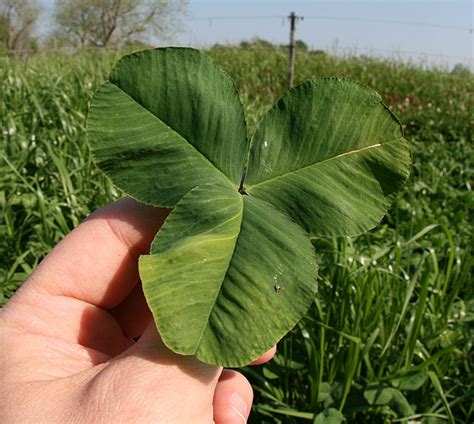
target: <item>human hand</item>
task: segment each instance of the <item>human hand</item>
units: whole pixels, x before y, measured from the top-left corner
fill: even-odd
[[[148,422],[170,424],[205,423],[228,424],[245,423],[252,404],[252,389],[244,376],[237,372],[202,363],[193,357],[174,354],[162,344],[142,293],[138,272],[138,256],[147,253],[154,236],[168,214],[167,210],[149,207],[126,198],[95,212],[58,244],[0,312],[0,415],[5,423],[33,423]],[[262,363],[271,358],[275,352],[273,348],[253,364]],[[139,336],[138,343],[132,342]]]

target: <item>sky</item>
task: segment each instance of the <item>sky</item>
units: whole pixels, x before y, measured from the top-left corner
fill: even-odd
[[[214,44],[237,43],[257,37],[277,43],[288,44],[289,32],[289,23],[286,18],[292,10],[304,19],[297,21],[296,38],[301,39],[314,49],[322,49],[338,54],[362,54],[411,60],[431,65],[452,66],[457,63],[462,63],[474,70],[474,30],[469,31],[474,27],[474,0],[365,0],[327,1],[305,0],[255,0],[249,1],[221,0],[189,0],[188,10],[182,21],[183,31],[177,35],[173,44],[203,48]],[[45,8],[42,24],[43,33],[53,25],[48,18],[54,5],[54,0],[40,0]],[[159,45],[159,40],[153,40]]]

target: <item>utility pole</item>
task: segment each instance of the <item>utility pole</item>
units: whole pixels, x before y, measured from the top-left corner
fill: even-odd
[[[289,55],[288,78],[288,89],[292,89],[294,77],[295,57],[296,46],[295,43],[296,21],[304,18],[302,17],[296,16],[295,12],[291,12],[291,14],[287,17],[290,21],[290,34]]]

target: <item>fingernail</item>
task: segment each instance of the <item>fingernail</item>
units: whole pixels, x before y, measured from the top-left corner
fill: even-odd
[[[234,393],[235,394],[232,394],[229,401],[229,405],[232,410],[241,418],[243,423],[246,424],[247,422],[248,411],[248,407],[245,401],[239,395]]]

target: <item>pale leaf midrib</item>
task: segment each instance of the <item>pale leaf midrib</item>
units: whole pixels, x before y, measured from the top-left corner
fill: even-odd
[[[229,260],[226,267],[219,287],[209,309],[209,312],[206,318],[205,323],[202,328],[201,333],[198,338],[195,344],[194,353],[195,354],[197,353],[201,345],[205,330],[208,328],[209,322],[210,317],[213,311],[218,298],[221,293],[223,284],[227,275],[229,267],[232,261],[237,244],[241,231],[242,227],[244,207],[243,196],[238,195],[241,206],[241,213],[240,224],[237,232],[236,233],[235,242],[231,253],[229,256]]]
[[[195,146],[173,128],[163,121],[157,116],[149,110],[132,96],[115,83],[109,80],[108,82],[120,90],[124,94],[129,97],[132,101],[139,105],[143,110],[150,114],[168,128],[176,135],[183,140],[201,156],[207,163],[218,171],[233,188],[234,184],[226,174],[215,164],[204,154]]]
[[[273,182],[276,180],[284,178],[291,174],[295,174],[308,168],[319,166],[319,165],[329,161],[341,158],[341,157],[350,156],[364,151],[382,147],[388,144],[394,143],[405,139],[403,136],[396,139],[390,140],[386,142],[382,143],[377,143],[369,145],[359,149],[355,149],[335,156],[332,156],[321,161],[318,161],[289,172],[282,174],[266,180],[260,182],[256,184],[247,186],[246,189],[250,191],[254,188],[268,184]]]

